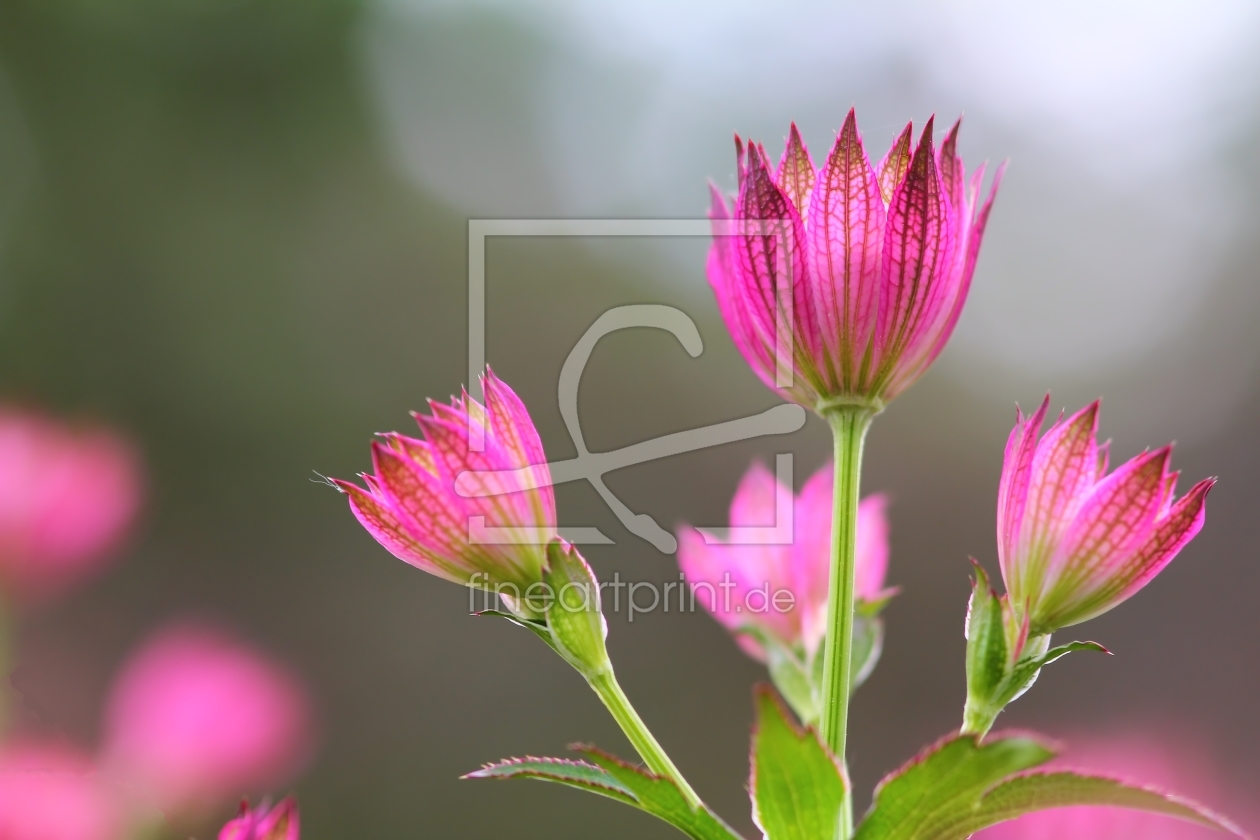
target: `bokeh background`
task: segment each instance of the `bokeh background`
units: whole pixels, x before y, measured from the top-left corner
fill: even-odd
[[[1014,402],[1032,405],[1048,390],[1069,411],[1102,395],[1102,431],[1122,458],[1172,439],[1187,479],[1219,474],[1204,533],[1140,596],[1080,631],[1114,650],[1114,659],[1078,654],[1054,666],[1002,721],[1061,735],[1146,728],[1196,742],[1230,782],[1217,804],[1244,807],[1260,782],[1260,518],[1260,328],[1260,7],[1248,0],[1023,4],[979,0],[752,4],[425,3],[418,0],[3,0],[0,4],[0,396],[118,425],[141,443],[151,474],[150,508],[123,564],[72,597],[22,620],[18,685],[23,726],[93,744],[108,680],[128,649],[164,619],[191,613],[226,622],[301,673],[313,690],[321,723],[319,757],[296,786],[308,838],[669,837],[671,830],[613,803],[547,785],[457,781],[479,763],[514,754],[559,754],[576,739],[631,752],[579,678],[527,633],[469,616],[465,593],[393,560],[363,532],[316,472],[348,477],[367,467],[370,434],[410,424],[407,412],[459,389],[467,374],[467,219],[504,217],[703,217],[707,179],[734,187],[733,131],[778,147],[793,119],[819,159],[852,104],[875,157],[909,118],[966,116],[960,146],[967,162],[1010,160],[966,313],[941,363],[878,421],[870,439],[865,488],[891,493],[893,602],[883,662],[855,700],[851,754],[861,801],[881,774],[960,721],[969,554],[995,568],[993,501]],[[488,361],[528,401],[552,458],[574,454],[556,409],[556,380],[567,351],[602,311],[623,303],[671,303],[692,315],[706,344],[695,360],[662,332],[617,333],[600,343],[585,374],[579,406],[594,451],[756,412],[776,403],[732,349],[703,278],[706,241],[491,240],[487,260]],[[660,613],[612,620],[610,645],[627,691],[701,793],[739,828],[750,828],[744,786],[751,686],[762,674],[704,614]],[[798,484],[828,456],[828,434],[814,419],[800,433],[678,456],[609,475],[608,484],[632,508],[673,524],[723,525],[729,495],[751,458],[795,452]],[[617,542],[588,552],[599,574],[653,582],[676,579],[676,562],[626,532],[588,486],[560,489],[563,524],[597,526]]]

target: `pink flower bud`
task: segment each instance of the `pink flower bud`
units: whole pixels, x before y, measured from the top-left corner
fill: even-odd
[[[332,482],[348,496],[353,513],[372,536],[398,558],[431,574],[462,584],[490,588],[501,585],[518,595],[540,580],[549,542],[557,536],[554,494],[541,440],[523,403],[508,386],[488,371],[482,382],[487,401],[484,407],[464,393],[449,406],[430,402],[431,416],[416,415],[424,441],[391,432],[371,445],[375,474],[363,476],[368,489],[336,478]],[[479,437],[478,446],[470,443],[470,429]]]
[[[169,628],[144,645],[124,666],[113,687],[106,710],[103,764],[133,795],[169,814],[195,814],[251,791],[271,789],[290,780],[310,756],[312,745],[310,711],[306,695],[296,678],[246,645],[204,627],[184,625]]]
[[[141,496],[141,477],[137,456],[125,442],[104,429],[75,430],[53,419],[10,409],[0,409],[0,589],[9,596],[27,600],[46,597],[97,570],[115,549],[136,516]]]
[[[1007,446],[998,500],[998,545],[1000,565],[1012,608],[1034,636],[1082,622],[1106,612],[1133,595],[1158,574],[1201,529],[1205,519],[1205,497],[1216,479],[1203,479],[1179,499],[1173,500],[1178,473],[1170,471],[1171,446],[1142,453],[1108,474],[1107,445],[1098,446],[1096,436],[1099,402],[1094,402],[1064,421],[1061,417],[1039,441],[1038,435],[1049,404],[1049,396],[1029,419],[1019,413]]]
[[[65,746],[33,743],[13,743],[0,750],[0,838],[7,840],[116,840],[121,837],[120,815],[116,802],[102,783],[88,758]]]
[[[792,543],[749,544],[708,542],[695,528],[685,527],[679,533],[679,564],[696,598],[722,625],[735,632],[742,647],[757,660],[766,658],[762,644],[744,631],[751,628],[791,648],[800,647],[811,656],[825,636],[830,564],[833,468],[829,463],[808,479],[794,503]],[[884,580],[888,560],[886,498],[876,494],[861,501],[858,512],[855,593],[859,601],[873,602],[885,597]],[[777,497],[793,495],[791,489],[780,484],[764,465],[755,462],[743,477],[730,506],[730,525],[737,528],[756,527],[771,528],[775,523]]]
[[[968,180],[956,151],[957,123],[938,152],[933,149],[931,119],[912,154],[910,125],[876,167],[867,157],[851,110],[824,165],[816,170],[794,124],[783,157],[775,170],[761,145],[736,140],[740,191],[732,208],[715,189],[713,196],[714,239],[707,270],[720,310],[737,347],[764,382],[783,396],[808,408],[825,411],[830,401],[868,403],[876,408],[896,396],[926,371],[949,339],[965,302],[997,183],[982,203],[979,195],[983,166]]]
[[[300,836],[298,808],[293,798],[287,798],[273,808],[269,808],[265,803],[253,810],[249,810],[247,801],[242,801],[239,816],[228,822],[221,831],[218,840],[299,840]]]

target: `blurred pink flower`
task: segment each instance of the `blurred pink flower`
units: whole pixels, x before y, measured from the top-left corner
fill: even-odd
[[[0,409],[0,591],[12,598],[27,599],[47,596],[90,574],[103,564],[135,518],[141,499],[141,477],[138,457],[126,442],[104,429],[74,429],[52,418],[11,409]]]
[[[0,749],[0,837],[4,840],[115,840],[122,835],[119,809],[87,757],[61,745],[30,742],[15,742]]]
[[[130,658],[115,681],[106,707],[102,764],[131,794],[169,814],[195,814],[248,792],[271,789],[289,780],[309,758],[312,750],[311,715],[304,689],[292,675],[251,648],[209,628],[181,624],[161,632]]]
[[[346,480],[332,480],[348,497],[353,513],[374,538],[401,560],[446,580],[489,588],[505,583],[520,593],[541,578],[547,543],[557,535],[554,495],[542,443],[524,404],[507,385],[488,370],[482,381],[486,399],[485,408],[465,393],[448,406],[430,401],[432,416],[415,415],[425,437],[423,441],[392,432],[371,445],[375,475],[365,475],[366,490]],[[482,452],[469,445],[470,422],[484,432]],[[488,530],[478,539],[473,538],[478,527]]]
[[[825,408],[829,399],[857,397],[877,403],[892,399],[922,375],[943,349],[959,317],[968,292],[997,181],[983,204],[978,200],[983,166],[967,181],[963,163],[956,154],[957,123],[937,153],[933,148],[931,119],[912,154],[909,124],[881,162],[873,168],[867,157],[851,110],[824,165],[816,170],[794,124],[778,168],[774,170],[761,144],[737,145],[739,191],[732,208],[715,188],[711,213],[715,233],[707,270],[720,310],[738,348],[763,381],[786,398],[812,409]],[[790,387],[781,387],[777,381],[776,346],[793,378]],[[780,314],[793,342],[786,346],[776,326]]]
[[[1183,738],[1161,738],[1159,742],[1140,732],[1070,742],[1065,756],[1042,769],[1079,770],[1190,797],[1209,806],[1219,806],[1228,793],[1209,759],[1193,742]],[[1113,840],[1119,838],[1139,838],[1143,840],[1206,840],[1223,836],[1219,832],[1169,816],[1115,807],[1075,806],[1039,812],[981,831],[975,835],[976,840]]]
[[[1027,420],[1020,413],[1007,445],[998,501],[998,554],[1011,608],[1034,636],[1082,622],[1106,612],[1133,595],[1164,569],[1204,525],[1206,497],[1215,480],[1205,478],[1174,502],[1177,472],[1169,472],[1171,446],[1142,453],[1107,475],[1107,445],[1098,446],[1096,436],[1099,402],[1092,403],[1064,421],[1061,417],[1039,441],[1038,435],[1049,404],[1049,396]]]
[[[696,598],[722,625],[735,632],[742,647],[754,658],[765,660],[762,644],[742,630],[751,627],[792,647],[800,646],[811,656],[825,636],[830,563],[833,469],[828,463],[809,479],[794,502],[794,536],[791,544],[709,544],[697,530],[685,525],[679,532],[679,565]],[[886,596],[884,581],[888,560],[886,498],[874,494],[861,501],[858,512],[855,591],[858,601],[874,602]],[[754,463],[743,477],[731,503],[729,517],[732,528],[773,526],[776,518],[776,497],[793,495],[762,463]],[[775,607],[775,592],[792,593],[790,609]]]
[[[299,817],[296,802],[291,798],[287,798],[272,808],[265,803],[252,810],[248,808],[248,802],[242,802],[240,814],[224,826],[219,835],[219,840],[299,840],[300,836]]]

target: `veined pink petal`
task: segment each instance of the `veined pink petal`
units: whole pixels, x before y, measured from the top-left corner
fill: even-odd
[[[998,494],[998,545],[999,561],[1008,589],[1017,588],[1022,577],[1022,569],[1016,561],[1018,557],[1016,546],[1019,531],[1027,503],[1028,488],[1032,478],[1031,470],[1041,426],[1049,406],[1048,394],[1035,413],[1025,419],[1018,407],[1016,424],[1008,440]]]
[[[715,191],[712,211],[715,239],[706,267],[719,307],[737,346],[763,382],[788,399],[823,413],[853,398],[877,408],[913,383],[939,355],[956,325],[966,298],[989,204],[977,215],[978,178],[967,184],[965,167],[957,154],[957,124],[950,130],[938,155],[932,144],[932,119],[913,154],[909,124],[877,167],[871,167],[860,138],[854,113],[850,111],[825,164],[817,173],[794,124],[777,170],[771,167],[760,144],[736,141],[740,190],[732,211]],[[729,246],[719,241],[732,226],[738,233]]]
[[[948,271],[953,251],[953,234],[949,222],[949,206],[941,188],[936,169],[931,137],[932,123],[929,119],[904,181],[894,193],[888,211],[882,260],[882,287],[877,312],[875,342],[878,353],[874,386],[879,389],[896,375],[896,365],[902,357],[913,357],[920,346],[932,342],[931,325],[946,300],[953,296],[948,286],[959,281]]]
[[[1034,558],[1042,558],[1042,562],[1061,534],[1068,526],[1096,480],[1095,470],[1098,463],[1096,436],[1099,402],[1095,401],[1065,421],[1058,421],[1038,443],[1031,467],[1027,496],[1027,505],[1020,524],[1018,549],[1027,563],[1035,563]]]
[[[889,151],[876,167],[881,194],[885,205],[890,205],[894,194],[905,178],[911,164],[912,123],[907,123],[906,127],[894,142]]]
[[[1163,498],[1165,474],[1170,454],[1170,446],[1137,456],[1098,483],[1086,498],[1081,501],[1072,524],[1065,530],[1058,551],[1051,559],[1050,573],[1065,576],[1079,574],[1101,558],[1114,557],[1149,539]]]
[[[786,362],[797,368],[796,373],[810,378],[810,371],[800,369],[799,359],[816,358],[821,339],[808,286],[803,222],[792,203],[771,178],[768,165],[760,148],[750,148],[748,171],[739,200],[740,224],[747,226],[746,234],[735,238],[736,274],[745,306],[764,343],[784,354]],[[809,382],[816,390],[818,382]]]
[[[484,380],[487,408],[463,393],[448,406],[430,402],[432,416],[415,415],[425,439],[420,441],[393,432],[371,446],[375,475],[365,476],[367,492],[339,480],[332,482],[349,496],[352,511],[369,532],[396,557],[444,578],[483,587],[512,583],[520,591],[539,580],[544,563],[543,547],[556,530],[554,495],[540,439],[522,403],[506,384],[489,373]],[[482,424],[481,449],[470,445],[470,424]]]
[[[816,177],[816,171],[805,145],[801,139],[796,125],[792,122],[788,141],[776,174],[776,183],[793,204],[801,218],[807,218],[810,199]]]
[[[1153,534],[1134,552],[1124,557],[1123,561],[1112,568],[1107,576],[1097,581],[1098,588],[1091,592],[1083,592],[1077,611],[1069,617],[1072,624],[1087,620],[1110,609],[1131,597],[1160,573],[1199,532],[1204,524],[1206,497],[1216,479],[1205,479],[1197,484],[1156,523]]]
[[[351,482],[332,478],[338,488],[348,496],[351,509],[356,518],[373,537],[394,556],[424,571],[457,583],[463,583],[467,577],[466,572],[444,560],[448,553],[435,551],[432,545],[419,540],[394,512],[386,501],[364,490]]]
[[[834,384],[845,390],[856,390],[862,373],[860,369],[873,331],[885,225],[885,211],[877,179],[863,148],[854,113],[851,109],[817,181],[810,204],[807,233],[810,259],[810,280],[829,360],[840,369],[839,381]]]

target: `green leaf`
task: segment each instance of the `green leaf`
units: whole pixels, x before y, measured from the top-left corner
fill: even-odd
[[[581,761],[575,761],[556,758],[541,758],[528,757],[510,759],[486,765],[480,770],[464,775],[463,779],[490,779],[529,778],[555,782],[610,797],[627,804],[638,805],[638,800],[633,792],[600,767]]]
[[[843,771],[812,729],[800,729],[789,720],[788,713],[770,688],[761,685],[756,692],[758,720],[753,740],[751,789],[753,801],[753,818],[768,840],[817,840],[834,837],[840,820],[842,804],[847,785]]]
[[[669,823],[694,840],[743,840],[740,836],[705,806],[693,809],[673,782],[663,777],[657,776],[638,766],[632,765],[589,745],[576,745],[572,748],[583,754],[592,763],[597,765],[636,796],[638,807]]]
[[[941,833],[972,813],[986,791],[1013,774],[1040,765],[1054,756],[1053,751],[1040,741],[1021,735],[997,735],[983,742],[976,735],[956,735],[944,739],[883,780],[876,789],[874,801],[856,834],[856,840],[932,840],[956,835]]]
[[[1129,785],[1114,779],[1067,772],[1023,774],[1007,780],[991,788],[969,813],[961,815],[957,822],[938,833],[930,836],[931,840],[961,840],[984,828],[1032,812],[1061,807],[1084,805],[1098,805],[1128,808],[1168,815],[1241,837],[1247,835],[1230,821],[1193,802],[1151,789]]]
[[[572,748],[583,754],[589,761],[578,761],[553,758],[536,758],[510,759],[488,765],[463,777],[467,779],[493,779],[526,778],[553,782],[599,794],[641,809],[672,825],[694,840],[744,840],[704,806],[694,810],[672,781],[620,760],[593,747],[576,745]]]

